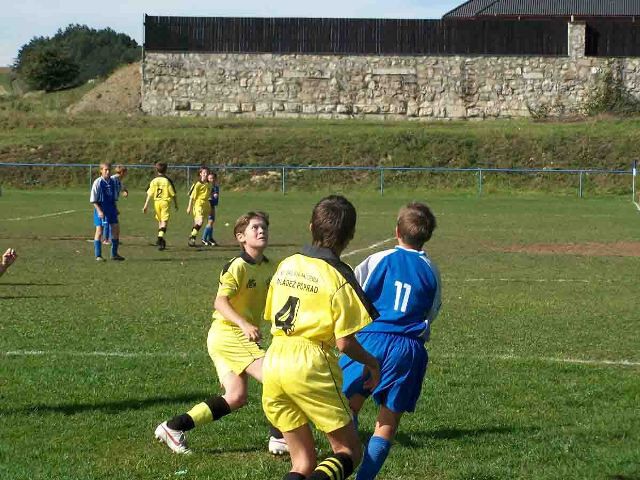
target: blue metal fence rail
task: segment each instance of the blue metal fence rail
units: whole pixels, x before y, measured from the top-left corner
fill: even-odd
[[[483,190],[484,177],[487,173],[506,174],[522,174],[526,175],[541,174],[561,174],[578,176],[578,196],[582,198],[584,194],[584,175],[627,175],[632,177],[631,184],[632,197],[635,197],[635,169],[623,170],[589,169],[557,169],[537,168],[533,169],[515,168],[503,168],[471,167],[465,168],[443,167],[417,167],[413,166],[401,167],[373,166],[315,166],[293,165],[212,165],[213,169],[220,171],[247,170],[278,171],[281,178],[281,190],[283,194],[287,191],[286,180],[288,171],[360,171],[377,172],[379,176],[379,187],[380,195],[384,194],[385,188],[385,172],[453,173],[470,173],[476,175],[478,195],[482,194]],[[90,186],[97,173],[93,170],[98,168],[98,164],[60,163],[31,163],[12,162],[8,163],[0,163],[0,167],[23,167],[86,168],[88,172],[88,180]],[[187,189],[190,185],[191,171],[199,169],[201,165],[168,165],[171,170],[185,170]],[[127,168],[134,169],[153,169],[153,165],[145,164],[126,164]]]

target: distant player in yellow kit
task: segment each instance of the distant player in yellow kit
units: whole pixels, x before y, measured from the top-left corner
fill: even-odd
[[[362,446],[352,421],[349,405],[342,392],[342,377],[334,347],[364,365],[368,389],[378,384],[380,371],[377,360],[362,348],[355,337],[355,333],[373,321],[379,314],[366,298],[350,267],[338,258],[355,234],[356,212],[352,204],[343,196],[329,196],[320,201],[313,210],[310,228],[313,239],[313,245],[283,260],[278,267],[271,281],[265,307],[265,319],[271,321],[273,339],[264,360],[262,404],[268,420],[283,433],[291,454],[292,468],[284,480],[319,479],[341,480],[348,477],[361,460]],[[334,454],[318,464],[314,439],[308,422],[313,422],[318,430],[325,432]]]
[[[193,214],[193,224],[191,233],[189,239],[188,244],[191,248],[196,246],[196,236],[203,224],[205,217],[208,217],[211,209],[209,202],[212,186],[208,179],[209,172],[207,167],[201,166],[199,170],[199,178],[191,187],[189,191],[189,200],[187,210],[187,214]]]
[[[170,215],[170,211],[169,207],[172,199],[174,201],[175,209],[178,210],[178,205],[175,188],[170,178],[166,176],[167,164],[162,162],[157,162],[155,165],[157,176],[151,181],[146,193],[147,195],[143,208],[143,213],[147,212],[149,202],[153,197],[155,213],[155,217],[158,222],[158,232],[157,245],[159,250],[164,250],[166,246],[165,236]]]

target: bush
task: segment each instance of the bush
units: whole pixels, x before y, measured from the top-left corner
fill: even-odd
[[[60,29],[53,37],[35,37],[28,43],[22,46],[13,67],[19,77],[24,79],[33,88],[48,90],[81,84],[92,78],[107,76],[120,65],[136,61],[140,56],[140,48],[135,40],[125,34],[116,32],[109,28],[96,30],[84,25],[69,25],[65,30]],[[44,67],[46,78],[64,78],[65,82],[53,82],[57,87],[50,88],[44,87],[41,78]],[[51,62],[46,62],[42,57],[43,50],[49,53],[55,52]],[[70,75],[75,69],[75,76]]]
[[[77,64],[73,62],[68,54],[64,51],[52,45],[42,44],[27,51],[24,65],[20,73],[30,87],[37,90],[54,91],[72,85],[76,80],[78,76],[79,68]]]

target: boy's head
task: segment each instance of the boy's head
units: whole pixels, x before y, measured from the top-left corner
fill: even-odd
[[[100,173],[102,177],[106,179],[109,178],[111,170],[112,164],[109,162],[100,162]]]
[[[207,178],[208,182],[213,183],[215,183],[217,180],[217,174],[214,172],[209,171],[208,177]]]
[[[425,242],[431,238],[433,232],[436,227],[436,219],[430,208],[425,204],[418,202],[411,202],[400,209],[397,221],[396,233],[399,240],[405,245],[415,249],[420,250]]]
[[[115,168],[115,173],[121,177],[124,177],[126,174],[128,170],[127,167],[126,167],[122,165],[117,165]]]
[[[201,166],[199,170],[199,178],[202,183],[203,183],[207,182],[208,174],[209,176],[209,171],[207,167],[205,166]]]
[[[166,174],[167,168],[167,164],[163,162],[156,162],[155,164],[155,168],[157,173],[162,175]]]
[[[267,213],[259,211],[251,211],[237,218],[234,228],[234,236],[245,250],[248,246],[252,249],[263,250],[267,247],[268,239],[269,217]]]
[[[338,256],[343,251],[354,236],[357,217],[356,211],[354,207],[345,197],[338,195],[331,195],[320,200],[315,206],[312,213],[310,228],[314,246],[329,248]]]

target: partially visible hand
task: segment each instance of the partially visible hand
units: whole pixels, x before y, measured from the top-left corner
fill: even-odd
[[[128,192],[127,190],[123,190],[122,193],[123,197],[127,198],[128,196]]]
[[[147,206],[145,205],[142,210],[143,214],[146,214],[147,210]]]
[[[17,252],[13,249],[9,248],[2,256],[2,264],[4,267],[8,267],[12,264],[13,264],[17,257]]]
[[[379,383],[380,379],[380,371],[378,362],[376,360],[375,364],[369,365],[364,365],[363,376],[365,380],[363,383],[364,388],[369,391],[373,391]]]
[[[261,339],[261,334],[259,329],[255,326],[247,322],[248,323],[241,325],[241,329],[248,340],[254,342],[259,343]]]

